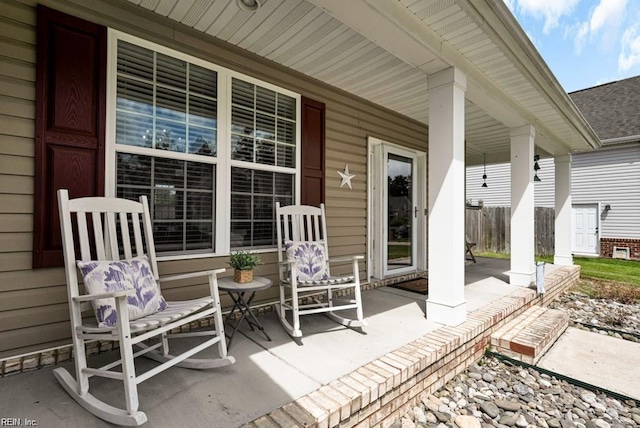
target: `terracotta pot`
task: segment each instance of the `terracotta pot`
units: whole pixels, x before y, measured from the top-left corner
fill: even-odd
[[[234,272],[234,281],[238,283],[248,283],[253,281],[253,270],[241,270],[235,269]]]

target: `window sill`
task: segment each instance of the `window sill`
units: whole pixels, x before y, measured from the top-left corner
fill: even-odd
[[[230,255],[230,253],[223,253],[219,254],[213,253],[202,253],[200,254],[180,254],[160,256],[156,257],[158,262],[173,261],[186,260],[208,258],[214,258],[225,257]],[[257,253],[261,254],[266,253],[273,253],[277,252],[277,248],[273,247],[275,248],[257,249],[253,250],[250,248],[239,249],[238,251],[250,251],[253,253]],[[237,250],[233,250],[230,252],[234,252]]]

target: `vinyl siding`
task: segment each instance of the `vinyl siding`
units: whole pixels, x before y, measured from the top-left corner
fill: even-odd
[[[597,151],[574,154],[572,158],[572,204],[601,203],[603,207],[607,204],[611,204],[611,210],[607,213],[601,213],[601,238],[615,238],[640,239],[640,144],[622,147],[601,149]],[[487,165],[488,188],[481,188],[483,166],[476,166],[467,168],[466,182],[467,200],[471,199],[474,203],[481,198],[488,206],[510,206],[510,167],[506,164]],[[542,159],[539,164],[541,168],[538,174],[542,181],[535,184],[535,206],[554,207],[555,181],[553,159]]]
[[[466,200],[470,200],[475,204],[481,199],[486,206],[510,206],[510,186],[511,176],[510,163],[500,163],[498,164],[491,164],[486,166],[487,182],[487,188],[481,187],[483,181],[482,177],[484,169],[482,165],[470,167],[466,168]],[[553,158],[546,158],[539,161],[540,170],[538,172],[538,177],[542,180],[539,182],[534,182],[535,206],[540,207],[554,207],[554,189],[555,183],[554,177],[555,171]]]
[[[36,1],[0,0],[0,178],[0,303],[0,358],[69,343],[69,329],[63,269],[31,269],[33,219],[35,79]],[[292,71],[259,58],[254,55],[161,18],[133,5],[115,1],[75,0],[71,1],[42,1],[49,7],[144,38],[296,92],[326,104],[326,202],[331,256],[366,253],[367,136],[371,136],[416,149],[427,151],[427,129],[424,125]],[[227,266],[225,257],[160,262],[160,274],[173,274]],[[201,295],[208,286],[198,279],[163,285],[163,294],[169,299],[181,299]],[[262,256],[265,265],[261,266],[257,274],[277,279],[276,253],[267,253]],[[341,186],[338,172],[344,170],[345,162],[356,177],[352,180],[353,190]],[[275,300],[278,292],[276,286],[258,296],[256,303]],[[230,300],[224,295],[223,305],[229,306]],[[363,276],[367,269],[363,262],[360,266]]]
[[[0,121],[0,299],[16,302],[3,292],[20,288],[21,282],[13,285],[5,276],[5,272],[30,269],[31,261],[33,218],[34,169],[35,67],[35,13],[32,7],[16,2],[3,2],[0,29]],[[10,324],[2,317],[2,325]],[[10,310],[3,306],[0,313]],[[18,303],[16,309],[25,305]]]
[[[611,210],[607,213],[601,213],[601,238],[617,238],[640,239],[640,145],[606,149],[595,152],[584,153],[574,156],[572,164],[572,204],[601,202],[603,209],[605,204],[611,204]]]

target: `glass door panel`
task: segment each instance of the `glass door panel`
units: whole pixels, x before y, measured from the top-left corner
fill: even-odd
[[[415,205],[413,185],[414,181],[414,158],[387,152],[387,229],[386,233],[387,241],[387,271],[411,268],[415,265],[414,239],[415,223],[414,209]]]

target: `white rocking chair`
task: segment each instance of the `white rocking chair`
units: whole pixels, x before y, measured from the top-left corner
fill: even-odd
[[[276,308],[280,321],[287,332],[293,337],[301,337],[300,315],[323,313],[339,323],[349,327],[362,327],[368,325],[364,319],[359,276],[358,261],[365,259],[361,255],[357,256],[329,259],[324,204],[317,207],[303,205],[281,206],[276,202],[278,253],[280,284],[280,301]],[[352,263],[352,274],[344,276],[330,276],[329,263]],[[346,318],[335,313],[336,311],[356,309],[356,319]],[[353,298],[346,300],[335,297],[334,291],[353,291]],[[311,264],[308,252],[310,248],[318,257],[313,268],[306,269]],[[292,325],[287,319],[288,310],[292,313]],[[313,302],[301,304],[300,299],[310,300]],[[286,297],[288,289],[290,296]],[[318,298],[324,296],[324,301]]]
[[[65,368],[54,369],[55,376],[72,398],[94,415],[115,424],[132,426],[141,425],[147,421],[146,413],[138,410],[139,405],[137,385],[174,365],[196,369],[205,369],[225,366],[234,363],[235,359],[227,354],[216,276],[226,269],[185,274],[159,279],[152,232],[152,226],[146,197],[140,197],[140,202],[115,198],[93,197],[69,200],[67,189],[60,189],[58,193],[59,208],[70,314],[75,365],[75,380]],[[162,302],[166,309],[135,319],[130,318],[127,298],[135,300],[136,292],[148,291],[137,289],[104,292],[95,294],[80,294],[74,243],[73,225],[77,225],[80,261],[101,261],[109,270],[118,261],[125,263],[134,256],[147,256],[149,269],[143,269],[147,276],[147,283],[157,287],[157,282],[206,276],[210,287],[210,295],[199,299],[179,302]],[[114,407],[89,394],[89,379],[94,375],[123,381],[126,410]],[[99,340],[118,341],[121,359],[100,368],[88,368],[85,343]],[[117,320],[114,325],[100,327],[95,321],[92,325],[82,319],[82,313],[95,299],[112,299]],[[210,336],[205,341],[178,355],[171,355],[169,348],[169,339]],[[214,329],[189,333],[171,334],[172,330],[213,315]],[[160,362],[157,366],[141,374],[136,372],[134,359],[142,355]],[[195,359],[190,357],[203,350],[217,344],[219,356],[211,359]],[[87,228],[87,214],[89,214],[92,227]],[[121,371],[110,370],[121,365]],[[141,349],[134,353],[134,345]]]

